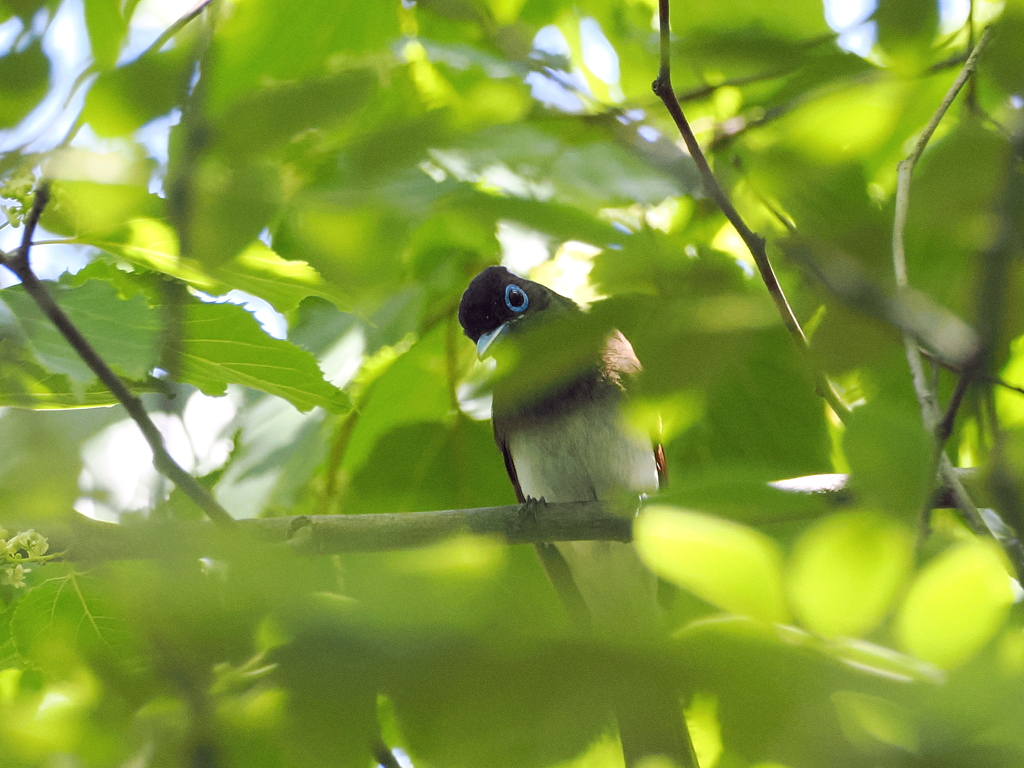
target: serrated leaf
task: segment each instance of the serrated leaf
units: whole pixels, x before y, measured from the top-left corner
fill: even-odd
[[[296,308],[303,299],[309,296],[319,296],[341,307],[349,306],[350,300],[323,279],[319,272],[306,262],[284,259],[261,242],[255,242],[245,249],[233,260],[212,270],[212,274],[225,285],[250,293],[266,300],[280,312],[288,312]]]
[[[161,330],[159,316],[140,295],[126,301],[119,299],[115,288],[103,281],[91,280],[80,286],[74,287],[44,282],[59,305],[100,355],[114,370],[131,379],[144,379],[157,363],[159,338]],[[95,375],[19,284],[0,291],[0,298],[13,312],[27,344],[41,364],[52,372],[69,376],[74,382],[87,383],[95,380]]]
[[[325,380],[314,357],[291,343],[268,336],[249,313],[239,306],[228,304],[207,304],[196,301],[185,306],[182,324],[182,350],[178,375],[182,381],[195,385],[206,394],[223,395],[229,383],[245,385],[284,398],[303,412],[318,406],[333,412],[346,412],[350,407],[349,397]]]
[[[660,505],[652,505],[644,509],[634,525],[634,539],[641,557],[649,568],[661,577],[690,591],[695,595],[725,611],[766,621],[779,623],[787,621],[788,614],[783,595],[781,554],[772,540],[751,528],[729,521],[696,512]]]

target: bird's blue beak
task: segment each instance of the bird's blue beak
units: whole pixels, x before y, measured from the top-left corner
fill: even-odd
[[[482,359],[487,355],[487,351],[494,341],[501,337],[508,331],[509,323],[507,322],[501,324],[498,328],[488,333],[481,335],[477,342],[476,348],[477,348],[478,359]]]

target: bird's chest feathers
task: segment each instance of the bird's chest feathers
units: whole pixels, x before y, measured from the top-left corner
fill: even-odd
[[[621,415],[617,396],[587,402],[574,409],[551,418],[521,423],[507,435],[507,444],[522,492],[527,496],[552,502],[588,500],[610,498],[617,490],[654,491],[659,486],[651,441],[626,424]]]

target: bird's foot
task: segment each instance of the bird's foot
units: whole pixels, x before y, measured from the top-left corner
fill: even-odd
[[[519,506],[519,513],[520,523],[533,525],[536,524],[538,511],[546,505],[546,501],[544,497],[537,499],[527,495],[526,501]]]

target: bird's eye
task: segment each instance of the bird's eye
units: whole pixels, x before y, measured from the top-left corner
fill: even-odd
[[[505,302],[508,309],[515,313],[520,313],[526,310],[529,304],[529,297],[523,290],[514,284],[511,284],[506,287],[505,294]]]

